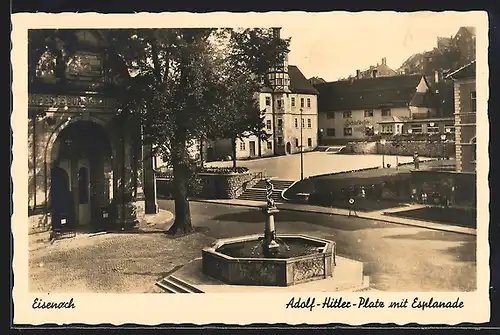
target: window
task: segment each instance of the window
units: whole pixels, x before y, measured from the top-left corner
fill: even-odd
[[[393,125],[389,125],[386,124],[382,125],[382,127],[381,132],[385,134],[393,134]]]
[[[310,138],[307,139],[308,147],[312,147],[312,139]]]
[[[396,127],[396,131],[397,133],[401,133],[401,125],[398,124]]]
[[[346,111],[344,112],[343,113],[343,118],[351,118],[352,116],[352,112],[350,111]]]
[[[309,117],[307,120],[307,126],[308,128],[312,128],[312,121]]]
[[[439,131],[439,127],[437,123],[428,123],[427,126],[427,132],[430,133],[438,133]]]
[[[282,129],[283,127],[283,120],[282,119],[278,119],[278,129]]]
[[[283,105],[282,102],[282,100],[280,99],[278,100],[277,101],[277,105],[278,109],[281,109]]]
[[[471,158],[473,163],[475,163],[477,159],[477,153],[476,138],[473,138],[471,141],[472,147]]]
[[[455,128],[453,124],[447,124],[449,125],[445,125],[444,128],[445,133],[453,133],[455,132]]]
[[[335,112],[328,112],[326,113],[327,119],[334,119],[335,117]]]
[[[271,141],[267,141],[267,149],[270,150],[272,149],[272,145]]]
[[[364,117],[373,117],[373,110],[365,110],[364,113]]]
[[[291,97],[291,106],[294,107],[295,107],[295,97]]]
[[[282,86],[283,84],[283,78],[277,78],[276,80],[277,86]]]
[[[327,128],[327,136],[330,137],[335,137],[335,128]]]
[[[271,104],[271,98],[269,97],[265,97],[265,102],[266,106],[270,106]]]
[[[307,108],[311,108],[311,99],[309,98],[307,98]]]
[[[300,102],[301,100],[301,106],[303,109],[304,105],[304,98],[301,98]]]
[[[296,118],[295,117],[294,122],[295,128],[298,128],[298,119]]]
[[[278,137],[277,140],[278,144],[281,145],[282,145],[283,141],[283,138],[282,137]]]
[[[382,116],[391,116],[391,110],[389,109],[382,109],[381,112]]]
[[[302,118],[302,128],[305,128],[305,120],[306,119]]]
[[[411,132],[414,133],[422,133],[422,125],[420,124],[414,124],[412,125],[411,126]]]
[[[244,151],[245,149],[245,142],[241,141],[240,144],[240,151]]]
[[[476,111],[476,91],[472,91],[470,95],[471,97],[471,112],[475,113]]]
[[[352,136],[352,128],[348,127],[349,128],[344,128],[344,136]]]
[[[267,130],[271,130],[272,126],[271,125],[271,120],[266,120],[266,128]]]
[[[299,141],[296,137],[295,142],[295,146],[298,147],[299,147]]]

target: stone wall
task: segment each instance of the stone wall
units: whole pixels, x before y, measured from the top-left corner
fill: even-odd
[[[246,189],[255,185],[260,179],[260,173],[254,172],[246,172],[242,173],[230,173],[226,174],[204,173],[197,174],[201,184],[200,189],[196,194],[192,194],[192,196],[210,199],[234,199],[240,196]],[[156,178],[158,196],[164,198],[171,198],[173,185],[172,184],[171,179],[161,178]]]
[[[416,151],[420,156],[427,157],[442,157],[445,152],[447,157],[454,157],[455,153],[455,143],[447,143],[444,145],[440,143],[429,144],[427,141],[403,141],[398,149],[395,147],[392,142],[388,141],[383,145],[378,142],[355,142],[347,144],[342,153],[363,154],[382,154],[391,155],[412,156]]]

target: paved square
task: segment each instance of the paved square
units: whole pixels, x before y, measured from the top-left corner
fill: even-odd
[[[396,166],[396,156],[380,155],[347,155],[316,151],[303,154],[304,174],[304,178],[317,175],[374,167],[381,167],[383,159],[386,164],[391,164],[391,166]],[[266,171],[266,175],[278,178],[284,180],[300,180],[300,154],[281,156],[248,160],[241,160],[237,161],[237,165],[247,167],[251,170],[260,171]],[[206,166],[216,166],[220,167],[233,166],[231,161],[213,162],[206,163]],[[408,163],[413,161],[413,158],[409,156],[398,156],[399,163]],[[423,160],[427,158],[420,158]]]

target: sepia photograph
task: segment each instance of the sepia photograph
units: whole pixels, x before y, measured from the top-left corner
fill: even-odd
[[[485,322],[489,317],[488,213],[487,14],[479,12],[379,12],[279,13],[259,14],[157,14],[13,14],[13,166],[14,305],[19,322],[31,324],[85,322],[156,324],[163,323],[248,323],[252,322],[321,323],[411,322],[436,323]]]

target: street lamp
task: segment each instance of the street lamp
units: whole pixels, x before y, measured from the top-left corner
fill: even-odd
[[[300,179],[303,180],[304,178],[303,173],[304,175],[303,156],[303,128],[304,124],[303,115],[303,110],[304,109],[300,108]]]
[[[385,147],[386,141],[385,139],[381,139],[380,142],[382,146],[382,167],[385,168]]]

